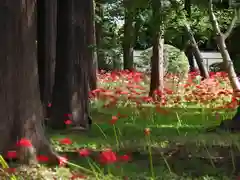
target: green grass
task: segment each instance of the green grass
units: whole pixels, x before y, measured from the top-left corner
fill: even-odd
[[[111,167],[111,176],[105,167],[105,176],[99,179],[122,179],[124,175],[130,179],[151,179],[152,175],[150,169],[148,146],[151,150],[155,179],[209,179],[233,179],[238,175],[237,173],[240,169],[237,162],[238,160],[240,136],[221,132],[215,133],[206,133],[205,128],[219,124],[221,120],[231,117],[233,112],[218,112],[220,117],[216,120],[216,113],[209,109],[167,109],[167,114],[156,113],[154,108],[135,109],[127,107],[116,109],[96,109],[92,111],[94,123],[91,131],[87,133],[72,133],[68,131],[62,132],[49,132],[57,150],[61,151],[69,156],[70,161],[74,163],[90,169],[88,161],[84,158],[78,156],[75,152],[77,148],[88,147],[99,151],[105,148],[111,148],[119,154],[131,153],[132,161],[127,163],[117,163]],[[119,145],[117,147],[116,137],[112,126],[109,122],[112,116],[118,113],[127,115],[127,117],[119,119],[115,124]],[[56,140],[68,137],[74,142],[72,145],[59,145]],[[144,133],[144,128],[151,128],[151,133],[150,137],[151,141],[149,147]]]

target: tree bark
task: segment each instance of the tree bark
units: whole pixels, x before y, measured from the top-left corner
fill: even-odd
[[[157,1],[158,0],[153,0],[152,3],[152,15],[153,21],[152,21],[154,25],[153,28],[153,47],[152,52],[153,50],[151,61],[151,76],[150,89],[149,96],[153,96],[154,91],[158,89],[162,92],[163,92],[164,84],[163,77],[164,79],[164,53],[163,55],[164,49],[164,31],[162,18],[161,11],[161,2]]]
[[[89,63],[89,73],[90,71],[89,78],[89,86],[91,90],[93,90],[97,89],[97,66],[98,68],[97,61],[96,47],[95,24],[95,1],[93,0],[89,0],[89,4],[88,2],[85,10],[86,14],[85,13],[86,21],[86,29],[88,29],[88,31],[86,35],[88,48],[87,54],[88,52],[88,57],[87,59]]]
[[[66,114],[72,114],[71,118],[76,129],[88,129],[91,124],[91,119],[89,116],[89,111],[88,107],[89,103],[88,95],[89,85],[89,79],[90,71],[89,73],[88,50],[89,51],[87,33],[92,32],[86,24],[89,17],[86,17],[89,5],[90,1],[86,0],[82,1],[76,0],[69,0],[67,1],[59,0],[58,5],[57,32],[57,47],[55,77],[55,82],[53,90],[53,100],[52,107],[50,124],[52,128],[57,129],[65,128],[64,121],[67,119]]]
[[[55,55],[56,53],[56,26],[57,0],[37,0],[37,6],[38,14],[37,12],[38,24],[37,34],[38,62],[38,68],[39,78],[40,90],[41,100],[44,106],[44,110],[46,110],[45,114],[45,118],[49,116],[49,109],[48,105],[52,100],[52,90],[54,82]]]
[[[15,150],[19,151],[19,158],[24,163],[36,163],[36,155],[42,153],[50,158],[57,160],[52,150],[48,140],[44,134],[44,130],[42,125],[43,121],[43,115],[40,97],[38,78],[38,73],[36,53],[36,4],[36,0],[29,0],[23,1],[19,0],[13,1],[10,0],[6,1],[0,1],[0,40],[0,49],[1,47],[0,56],[0,117],[1,125],[0,132],[3,138],[1,139],[0,150],[1,154],[10,150]],[[31,147],[26,147],[16,146],[16,144],[21,138],[25,138],[31,141],[32,145]]]
[[[193,53],[193,49],[191,45],[187,45],[186,50],[185,48],[185,53],[188,59],[190,69],[189,67],[189,70],[190,72],[194,72],[195,70],[195,63]]]
[[[200,73],[200,75],[201,75],[203,79],[207,79],[209,76],[208,70],[207,69],[205,65],[204,66],[203,58],[197,44],[192,32],[189,25],[186,22],[184,25],[185,31],[186,31],[192,47],[194,57],[195,57]]]
[[[133,51],[134,51],[133,47],[135,38],[134,33],[134,11],[133,6],[131,0],[124,0],[124,4],[125,12],[124,17],[125,15],[124,29],[123,46],[123,57],[124,69],[132,70],[134,68],[133,59]]]

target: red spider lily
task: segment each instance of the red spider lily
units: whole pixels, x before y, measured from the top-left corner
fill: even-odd
[[[110,122],[111,125],[112,123],[112,125],[116,123],[118,119],[118,117],[116,116],[112,116],[112,118]]]
[[[72,121],[70,120],[66,120],[63,122],[67,125],[73,124],[72,123]]]
[[[149,136],[151,132],[150,128],[145,128],[144,130],[144,134],[147,136]]]
[[[37,160],[40,162],[46,162],[50,159],[46,156],[44,155],[39,155],[38,157],[37,155]]]
[[[72,175],[71,180],[80,179],[87,179],[87,177],[83,175],[79,175],[75,174],[77,175]]]
[[[58,141],[62,144],[68,145],[72,144],[72,141],[68,138],[64,138],[62,139],[61,139]]]
[[[83,157],[88,157],[91,153],[89,149],[83,148],[85,149],[82,149],[78,150],[79,155]]]
[[[15,151],[8,151],[6,157],[6,158],[11,159],[17,158],[17,152]]]
[[[20,139],[17,143],[18,146],[27,147],[32,147],[31,141],[25,138],[21,138],[23,139]]]
[[[4,171],[10,174],[15,173],[16,172],[16,168],[4,168]]]
[[[67,157],[59,156],[58,158],[59,162],[59,166],[65,166],[68,161]]]
[[[65,117],[72,117],[72,114],[64,114]]]
[[[111,149],[107,149],[109,150],[106,150],[100,153],[99,156],[99,162],[102,164],[111,164],[116,162],[117,161],[117,157],[115,151],[114,153]]]
[[[120,156],[119,155],[118,160],[124,162],[128,162],[132,159],[131,158],[130,156],[125,154],[125,155]]]

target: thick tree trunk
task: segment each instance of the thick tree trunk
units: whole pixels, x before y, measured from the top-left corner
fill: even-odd
[[[37,8],[38,12],[37,16],[38,20],[37,38],[38,56],[38,66],[39,78],[40,90],[41,100],[44,106],[44,110],[46,110],[45,117],[49,117],[49,110],[48,103],[51,102],[53,83],[54,85],[54,71],[55,65],[56,43],[56,26],[57,0],[37,0]]]
[[[86,36],[91,30],[86,24],[89,17],[86,17],[87,11],[90,1],[86,0],[83,1],[75,0],[62,1],[60,0],[58,4],[57,33],[57,51],[56,58],[55,81],[53,92],[53,99],[50,124],[54,129],[60,129],[65,127],[64,122],[67,119],[66,114],[72,114],[73,125],[77,128],[88,128],[91,123],[88,110],[89,101],[88,97],[89,73],[89,63],[87,59],[89,57],[87,53],[89,49],[88,44],[88,40]]]
[[[163,27],[163,22],[161,18],[161,5],[159,1],[155,0],[153,0],[152,5],[152,11],[153,11],[152,15],[154,27],[153,28],[153,45],[151,63],[151,76],[150,89],[149,96],[153,96],[154,91],[159,89],[162,93],[163,92],[164,84],[164,79],[163,81],[164,75],[164,53],[163,55],[164,49],[164,31],[162,25]]]
[[[88,48],[87,54],[88,52],[88,57],[87,59],[89,63],[89,73],[90,71],[89,78],[89,85],[91,90],[93,90],[97,89],[97,66],[98,68],[97,61],[96,47],[95,24],[95,4],[94,0],[89,0],[89,2],[85,8],[86,15],[85,13],[86,21],[86,27],[84,28],[88,29],[88,31],[86,35]]]
[[[19,157],[22,162],[29,163],[36,163],[36,154],[43,153],[50,158],[56,159],[53,153],[49,142],[45,136],[42,124],[43,122],[43,117],[38,80],[38,73],[36,53],[36,0],[26,0],[24,4],[21,0],[9,1],[0,1],[0,40],[0,60],[0,117],[1,125],[0,132],[2,136],[0,147],[1,154],[10,150],[19,150]],[[31,147],[26,147],[16,146],[16,144],[21,138],[25,138],[31,141],[32,145]]]
[[[124,29],[123,46],[123,59],[124,69],[132,70],[134,68],[133,55],[133,51],[134,51],[133,47],[135,38],[134,33],[134,24],[133,26],[134,20],[134,11],[133,6],[131,0],[124,0],[125,12],[124,17],[125,15]]]
[[[205,65],[204,66],[203,58],[197,44],[192,32],[189,25],[186,22],[184,25],[185,31],[186,31],[192,47],[193,53],[194,56],[198,66],[200,72],[200,76],[201,75],[203,79],[205,79],[209,77],[209,74],[207,69]]]

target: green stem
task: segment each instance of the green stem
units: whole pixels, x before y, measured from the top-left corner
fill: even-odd
[[[113,123],[113,129],[116,141],[117,147],[117,151],[119,151],[119,143],[117,134],[115,125]]]
[[[149,139],[147,135],[147,142],[149,155],[150,167],[151,174],[153,179],[155,179],[155,176],[153,166],[153,162],[151,149],[150,140],[150,136]]]

